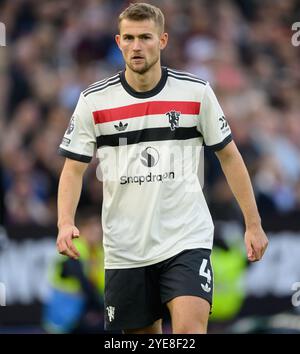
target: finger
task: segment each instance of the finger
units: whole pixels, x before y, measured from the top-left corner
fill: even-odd
[[[254,253],[253,251],[254,255],[255,261],[257,261],[261,259],[262,255],[261,251],[261,247],[256,247],[258,246],[252,248],[254,248]]]
[[[262,245],[259,250],[259,258],[260,260],[263,256],[264,252],[264,248]]]
[[[252,261],[257,261],[261,259],[263,255],[264,249],[263,251],[263,246],[261,245],[253,245],[253,250],[254,258],[253,256],[254,260]]]
[[[247,251],[247,256],[249,261],[254,262],[258,260],[259,259],[259,255],[257,251],[257,247],[255,247],[255,245],[250,242],[249,244],[248,242]]]
[[[69,250],[70,250],[71,253],[72,251],[72,255],[77,259],[80,255],[78,251],[74,245],[71,239],[67,239],[66,242],[67,245]]]
[[[72,237],[74,238],[78,238],[80,235],[80,234],[79,230],[75,227],[74,226],[73,231]]]
[[[258,260],[254,254],[250,255],[252,256],[248,256],[248,260],[252,262],[254,262]]]
[[[62,241],[62,240],[58,241],[57,240],[56,247],[58,252],[60,253],[64,252],[65,246]]]
[[[256,261],[260,259],[260,254],[259,247],[253,245],[252,247],[253,251],[252,250],[253,257],[252,257],[254,261]]]
[[[66,241],[67,249],[64,251],[68,254],[66,255],[73,259],[78,259],[78,255],[77,257],[76,253],[74,253],[68,242],[69,241]]]
[[[264,243],[263,250],[262,254],[264,254],[268,246],[268,241],[267,241]]]
[[[65,241],[64,240],[60,242],[59,247],[59,253],[63,255],[67,256],[71,258],[77,259],[76,255],[74,254],[73,253],[69,248]]]
[[[68,249],[67,249],[63,252],[61,252],[61,254],[67,256],[72,259],[76,260],[79,258],[77,257],[72,253],[74,252],[72,252]]]
[[[60,241],[57,246],[58,252],[63,255],[67,255],[67,247],[64,241]]]
[[[258,252],[257,252],[259,256],[259,258],[260,260],[263,256],[266,249],[266,245],[267,246],[265,242],[261,242],[258,248]]]
[[[265,253],[266,249],[266,247],[263,247],[262,250],[261,255],[261,259]]]
[[[251,262],[255,262],[259,260],[259,257],[253,252],[251,256],[249,257],[248,258],[249,261]]]
[[[261,246],[260,251],[260,260],[262,258],[266,250],[266,246]]]
[[[250,242],[246,240],[245,243],[246,245],[247,257],[250,261],[251,260],[253,256],[252,246]]]

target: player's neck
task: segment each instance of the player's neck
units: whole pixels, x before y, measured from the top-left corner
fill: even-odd
[[[125,77],[128,84],[133,89],[138,92],[146,92],[152,90],[159,82],[161,78],[162,73],[161,71],[161,67],[159,63],[156,63],[159,65],[154,65],[149,71],[143,74],[141,74],[134,72],[127,67],[125,73]]]

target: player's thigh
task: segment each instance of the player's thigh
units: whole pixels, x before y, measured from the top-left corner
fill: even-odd
[[[148,328],[149,331],[153,330],[157,330],[157,326],[156,321],[162,318],[162,306],[160,296],[159,281],[159,277],[155,268],[151,266],[128,269],[109,269],[105,271],[105,329],[110,331],[121,330],[123,331],[132,330],[136,331]]]
[[[166,304],[170,312],[172,324],[172,332],[176,334],[181,333],[188,333],[199,334],[207,332],[207,326],[210,310],[210,305],[208,301],[199,297],[195,296],[180,296],[173,299]]]
[[[167,305],[171,314],[173,332],[182,333],[201,333],[206,332],[207,322],[212,302],[213,286],[213,274],[210,259],[211,250],[207,249],[200,249],[186,250],[167,260],[162,263],[160,281],[160,285],[162,302]]]

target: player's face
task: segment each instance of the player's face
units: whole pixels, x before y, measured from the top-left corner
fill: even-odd
[[[157,62],[160,66],[160,50],[165,48],[168,37],[167,33],[160,33],[160,30],[153,20],[135,21],[124,19],[120,25],[120,34],[116,36],[116,41],[123,55],[126,65],[134,72],[141,74],[143,74],[150,70]]]

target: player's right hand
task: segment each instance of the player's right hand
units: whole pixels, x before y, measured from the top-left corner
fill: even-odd
[[[79,259],[80,255],[78,251],[74,245],[72,241],[73,238],[78,238],[80,233],[78,229],[73,225],[65,225],[60,228],[59,231],[56,244],[58,252],[63,255],[65,255],[69,257],[75,259]]]

